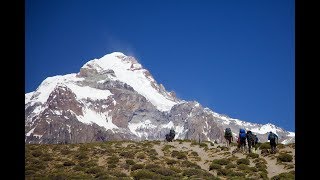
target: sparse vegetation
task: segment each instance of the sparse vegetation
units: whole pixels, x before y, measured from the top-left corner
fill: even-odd
[[[166,143],[159,141],[142,141],[138,142],[126,141],[74,144],[56,144],[52,145],[32,144],[25,146],[25,179],[130,179],[171,179],[175,180],[182,179],[265,179],[292,179],[294,176],[294,171],[295,166],[293,161],[294,155],[294,149],[287,145],[280,145],[285,147],[279,153],[263,156],[259,153],[242,154],[238,153],[234,154],[230,152],[236,147],[226,147],[222,144],[218,144],[213,147],[210,141],[199,142],[190,140],[175,140],[175,142]],[[266,158],[268,161],[272,158],[277,158],[278,166],[282,168],[282,173],[272,177],[268,171]],[[261,143],[262,147],[268,143]]]
[[[281,153],[277,156],[277,160],[281,162],[291,162],[293,158],[294,157],[290,154],[285,153]]]

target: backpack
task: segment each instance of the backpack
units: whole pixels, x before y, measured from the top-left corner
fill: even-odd
[[[240,133],[246,133],[244,129],[240,129]]]
[[[231,137],[232,135],[231,129],[230,128],[226,128],[225,131],[225,137]]]
[[[275,140],[276,136],[274,133],[270,133],[269,138],[269,140]]]
[[[171,129],[169,134],[173,136],[175,135],[175,131],[172,129]]]
[[[240,139],[243,141],[247,140],[246,139],[246,133],[240,133]]]

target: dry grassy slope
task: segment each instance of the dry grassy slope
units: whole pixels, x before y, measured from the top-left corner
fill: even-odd
[[[247,153],[233,152],[236,148],[235,144],[229,148],[225,147],[225,144],[214,144],[210,142],[206,142],[198,143],[194,141],[187,141],[177,140],[173,142],[147,141],[136,142],[124,141],[98,143],[59,145],[26,145],[26,179],[32,179],[35,177],[53,179],[51,178],[70,179],[71,177],[81,179],[91,179],[95,178],[106,179],[140,179],[144,178],[173,179],[186,179],[190,178],[209,179],[277,179],[274,177],[282,173],[288,173],[281,175],[293,179],[292,170],[294,173],[295,165],[295,150],[294,144],[284,146],[284,145],[279,146],[279,152],[275,154],[271,154],[261,155],[261,149],[257,149],[256,153],[249,157]],[[292,155],[293,158],[291,162],[283,162],[277,159],[284,153],[288,156]],[[265,148],[267,144],[262,144],[260,148]],[[284,161],[289,157],[283,157]]]

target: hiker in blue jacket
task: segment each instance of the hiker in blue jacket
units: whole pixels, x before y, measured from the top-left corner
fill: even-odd
[[[244,129],[240,129],[239,134],[239,146],[242,151],[244,151],[246,148],[246,140],[247,136],[245,130]]]
[[[274,133],[271,131],[270,131],[268,136],[268,140],[270,140],[271,152],[271,153],[275,153],[276,151],[276,146],[278,143],[278,136]]]

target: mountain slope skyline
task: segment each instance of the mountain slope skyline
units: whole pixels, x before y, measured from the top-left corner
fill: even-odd
[[[165,132],[173,128],[177,133],[175,139],[198,139],[212,141],[223,141],[223,131],[226,127],[230,127],[237,138],[237,131],[241,128],[254,132],[262,142],[266,141],[267,133],[272,131],[279,135],[279,142],[286,143],[294,142],[296,133],[287,131],[270,123],[264,125],[247,122],[222,115],[207,108],[195,101],[187,101],[177,98],[174,92],[168,92],[162,84],[158,84],[148,70],[143,68],[134,57],[125,55],[119,52],[114,52],[97,59],[90,60],[82,66],[79,72],[46,78],[36,90],[25,95],[25,121],[26,143],[70,143],[100,141],[119,139],[139,140],[146,139],[162,139]]]

